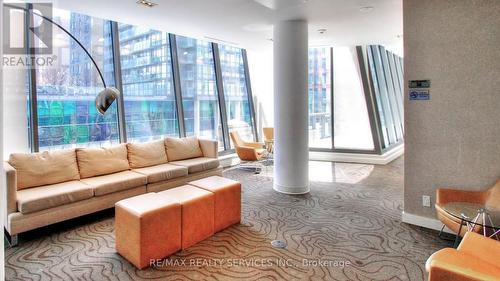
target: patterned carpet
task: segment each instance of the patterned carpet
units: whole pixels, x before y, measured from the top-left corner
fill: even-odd
[[[424,262],[432,252],[451,244],[438,238],[436,232],[401,223],[402,199],[402,158],[388,165],[382,166],[318,162],[311,162],[311,193],[304,196],[294,196],[279,194],[272,190],[272,168],[267,168],[259,175],[233,169],[225,170],[225,176],[243,182],[242,207],[242,224],[227,229],[206,240],[159,263],[156,267],[139,271],[115,252],[113,211],[107,211],[45,228],[22,235],[20,246],[6,249],[6,280],[232,280],[236,279],[249,280],[425,280]],[[286,240],[286,249],[273,248],[270,242],[275,239]]]

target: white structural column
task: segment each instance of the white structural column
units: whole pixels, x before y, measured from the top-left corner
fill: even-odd
[[[308,161],[308,26],[306,20],[288,20],[278,22],[274,27],[274,103],[275,151],[274,160],[275,164],[274,171],[274,189],[279,192],[290,194],[303,194],[309,192]]]

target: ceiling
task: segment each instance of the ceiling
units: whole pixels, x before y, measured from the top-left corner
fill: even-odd
[[[159,5],[152,8],[141,6],[134,0],[55,0],[55,7],[130,24],[140,25],[181,35],[218,42],[223,42],[249,49],[266,49],[272,47],[272,25],[279,20],[298,19],[306,19],[309,24],[309,45],[315,46],[370,44],[382,44],[397,51],[402,49],[402,0],[152,0]],[[322,34],[317,31],[321,29],[327,30]],[[359,9],[363,7],[373,7],[373,9]]]

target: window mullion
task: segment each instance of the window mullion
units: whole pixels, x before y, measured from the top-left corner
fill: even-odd
[[[366,65],[363,54],[363,49],[360,45],[357,48],[358,59],[360,67],[360,71],[362,74],[362,78],[369,117],[372,133],[375,150],[377,154],[381,154],[385,146],[385,141],[381,119],[381,114],[379,110],[380,105],[378,104],[382,101],[377,100],[376,91],[380,91],[376,87],[374,82],[377,78],[375,72],[372,72],[370,65],[370,61],[374,59],[372,50],[370,45],[366,47]]]
[[[182,97],[179,66],[178,59],[177,45],[176,36],[173,34],[169,34],[169,39],[171,56],[172,68],[173,79],[177,113],[178,116],[179,132],[180,137],[186,137],[186,132],[183,106]]]
[[[111,26],[113,61],[114,72],[115,86],[120,92],[120,97],[117,101],[119,102],[117,107],[118,111],[118,124],[120,143],[127,143],[127,137],[126,128],[124,100],[121,67],[121,56],[120,51],[119,40],[118,23],[114,21],[110,22]]]
[[[330,85],[331,105],[330,103],[331,115],[330,121],[331,123],[331,148],[335,150],[335,127],[334,125],[336,120],[335,119],[335,107],[334,109],[335,104],[334,85],[335,87],[334,80],[334,70],[333,51],[333,47],[331,47],[329,51],[330,51],[330,62],[329,60],[330,66]]]
[[[252,91],[250,78],[248,62],[247,53],[245,49],[242,49],[241,52],[242,52],[242,56],[244,67],[245,80],[250,109],[251,118],[252,122],[254,137],[254,141],[259,141],[259,139],[256,121],[255,110]]]
[[[31,152],[39,152],[39,142],[38,125],[37,90],[36,75],[37,73],[36,66],[32,66],[30,69],[29,78],[29,95],[30,117],[29,119],[31,131]],[[34,57],[36,56],[36,50],[35,46],[31,46],[34,42],[34,33],[29,31],[29,27],[31,26],[34,21],[34,15],[26,11],[25,16],[25,33],[26,37],[25,37],[27,49],[26,51],[29,56]],[[27,4],[26,8],[30,11],[34,6],[31,4]]]
[[[216,78],[217,91],[218,93],[220,110],[224,145],[225,150],[229,150],[231,149],[229,137],[229,133],[227,115],[225,98],[224,91],[222,75],[219,50],[218,44],[212,42],[212,48],[214,59],[214,63]]]

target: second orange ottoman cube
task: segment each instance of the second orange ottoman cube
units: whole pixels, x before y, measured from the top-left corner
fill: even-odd
[[[157,196],[169,198],[180,203],[182,207],[181,217],[182,231],[181,237],[182,242],[181,248],[185,249],[213,235],[214,233],[214,193],[189,185],[185,185],[157,193]]]
[[[241,218],[241,185],[239,182],[217,176],[213,176],[187,183],[189,184],[214,193],[215,197],[215,211],[214,216],[215,232],[220,231],[232,225],[240,222]]]

